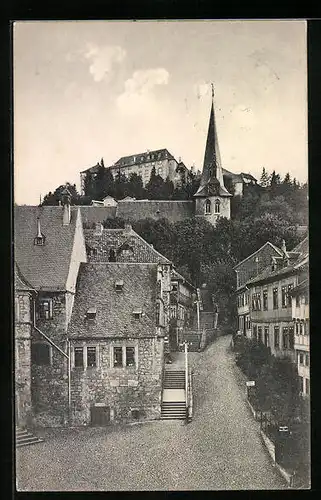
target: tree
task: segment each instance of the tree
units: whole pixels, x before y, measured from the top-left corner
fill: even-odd
[[[76,188],[76,185],[68,182],[64,183],[66,184],[61,185],[52,193],[51,191],[47,194],[45,196],[42,203],[43,206],[50,205],[59,205],[59,202],[63,201],[62,200],[62,193],[66,187],[68,189],[71,195],[71,205],[75,205],[79,204],[79,200],[80,196]]]
[[[265,167],[263,167],[260,179],[259,184],[261,187],[266,188],[269,186],[270,178],[270,176],[266,170]]]
[[[164,185],[164,181],[162,177],[158,175],[156,175],[156,172],[155,165],[152,169],[150,179],[146,186],[146,190],[147,196],[149,199],[153,199],[158,200],[163,199]]]
[[[143,182],[141,177],[135,173],[131,173],[128,180],[127,184],[129,195],[137,199],[141,199],[145,197],[146,196],[146,192],[143,186]]]

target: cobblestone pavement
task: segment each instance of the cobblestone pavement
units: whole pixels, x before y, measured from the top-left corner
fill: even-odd
[[[100,429],[71,429],[46,431],[44,443],[17,449],[17,486],[20,491],[88,491],[135,490],[201,490],[286,489],[287,487],[274,468],[260,438],[258,424],[254,420],[245,401],[244,382],[234,364],[232,355],[229,351],[230,337],[222,337],[201,353],[191,353],[190,362],[194,369],[194,418],[190,424],[179,421],[159,421]]]

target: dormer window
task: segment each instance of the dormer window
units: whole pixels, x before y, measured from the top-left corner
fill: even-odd
[[[47,320],[52,319],[53,315],[53,308],[52,299],[50,298],[43,298],[45,299],[40,299],[38,308],[39,318],[42,319]]]
[[[210,214],[211,212],[211,201],[207,199],[205,203],[205,214]]]
[[[172,284],[171,288],[173,292],[177,292],[178,290],[178,284],[179,283],[176,282],[172,283]]]
[[[41,236],[37,236],[34,240],[34,245],[41,246],[43,246],[45,241],[45,238],[42,234]]]
[[[142,314],[142,310],[137,310],[139,309],[135,310],[134,309],[133,314],[134,318],[137,320],[141,319]]]
[[[96,308],[92,307],[87,310],[85,318],[88,320],[95,320],[96,318]]]
[[[109,254],[109,262],[116,262],[116,255],[114,250],[112,249],[110,249]]]
[[[123,288],[124,284],[123,280],[119,280],[115,282],[115,288],[116,292],[118,292],[119,293],[123,291]]]

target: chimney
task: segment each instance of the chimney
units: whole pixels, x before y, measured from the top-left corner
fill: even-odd
[[[276,271],[276,266],[277,268],[276,261],[276,260],[274,256],[272,256],[271,260],[272,268],[272,272],[275,271]]]
[[[95,224],[95,228],[94,233],[95,236],[101,236],[103,231],[103,224],[100,222],[99,222]]]
[[[283,238],[282,242],[281,249],[284,254],[284,256],[287,256],[287,251],[285,241]]]
[[[180,164],[181,162],[181,156],[179,156],[178,161]]]
[[[70,206],[71,199],[71,195],[68,189],[66,188],[65,188],[62,193],[63,216],[63,225],[65,226],[70,224],[71,218],[71,204]]]
[[[131,224],[127,223],[125,223],[124,228],[124,232],[128,233],[132,231],[132,227]]]
[[[41,218],[37,217],[37,238],[42,238],[41,228],[40,223],[40,219]]]

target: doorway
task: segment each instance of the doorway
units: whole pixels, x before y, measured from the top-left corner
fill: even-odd
[[[108,425],[110,421],[110,408],[106,406],[95,406],[91,407],[91,425],[94,426],[100,426],[100,427]]]

